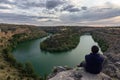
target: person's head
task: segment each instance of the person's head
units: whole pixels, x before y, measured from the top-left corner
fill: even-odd
[[[98,53],[99,49],[98,46],[94,45],[93,45],[91,49],[92,53]]]

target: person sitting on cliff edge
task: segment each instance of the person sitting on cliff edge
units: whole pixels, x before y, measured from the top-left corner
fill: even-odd
[[[79,65],[76,66],[80,67],[84,67],[87,72],[94,74],[98,74],[102,71],[103,63],[105,59],[103,55],[98,53],[99,51],[99,50],[98,46],[94,45],[93,47],[92,45],[91,51],[93,52],[85,56],[85,61],[84,61]]]

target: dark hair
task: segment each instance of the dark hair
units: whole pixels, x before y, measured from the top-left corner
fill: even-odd
[[[94,47],[93,45],[91,49],[92,53],[98,53],[99,49],[98,46],[94,45]]]

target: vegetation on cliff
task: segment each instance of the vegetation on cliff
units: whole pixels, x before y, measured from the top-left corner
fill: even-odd
[[[103,39],[99,37],[99,35],[92,34],[93,39],[97,42],[103,52],[107,51],[107,50],[109,46],[107,43],[108,42]]]
[[[40,44],[40,48],[43,50],[51,52],[57,52],[66,51],[70,50],[74,48],[78,45],[79,41],[79,35],[76,33],[72,33],[64,34],[66,33],[61,33],[59,34],[55,34],[51,36],[45,40]]]
[[[18,69],[21,74],[19,74],[23,77],[27,76],[28,77],[37,78],[39,77],[35,74],[32,64],[28,62],[24,63],[24,64],[16,61],[15,57],[10,53],[9,52],[7,53],[2,53],[3,56],[5,61],[9,62],[11,67],[12,66],[13,66]]]
[[[1,39],[0,43],[4,44],[1,46],[0,44],[1,49],[0,49],[2,54],[0,54],[3,58],[4,61],[9,64],[11,69],[13,68],[18,70],[16,70],[17,72],[15,78],[15,79],[19,79],[21,80],[23,79],[28,80],[26,79],[35,80],[40,80],[38,79],[43,80],[38,76],[37,76],[33,69],[32,65],[30,65],[32,64],[28,62],[24,63],[21,63],[17,61],[16,60],[14,56],[13,55],[12,53],[11,55],[12,50],[20,43],[28,40],[31,40],[43,37],[47,35],[47,33],[43,31],[36,27],[22,27],[18,26],[20,27],[14,27],[14,29],[12,29],[13,27],[12,28],[10,27],[2,28],[3,31],[1,33],[2,37],[0,37],[0,41]],[[13,79],[12,75],[6,76],[8,78],[6,79],[12,80],[13,80]],[[12,34],[9,34],[10,33]],[[6,36],[7,35],[9,36]]]
[[[29,33],[26,32],[18,34],[14,34],[11,39],[9,39],[6,47],[4,48],[8,50],[6,51],[10,51],[11,52],[15,47],[16,49],[16,47],[19,43],[24,42],[26,41],[35,39],[40,38],[47,36],[47,33],[43,31],[37,31],[33,29],[34,30]]]

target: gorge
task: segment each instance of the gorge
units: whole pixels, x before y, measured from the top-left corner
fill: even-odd
[[[25,73],[21,71],[32,69],[28,66],[30,65],[25,66],[26,64],[26,62],[28,62],[32,65],[35,70],[36,73],[41,76],[46,75],[53,72],[54,66],[67,66],[72,68],[75,69],[77,64],[84,60],[84,55],[90,53],[90,51],[85,50],[88,49],[86,46],[92,47],[87,43],[91,43],[94,42],[93,39],[98,43],[103,53],[103,55],[107,57],[107,61],[105,63],[102,73],[106,74],[106,75],[110,76],[110,78],[114,80],[118,80],[120,79],[119,74],[120,76],[120,66],[119,64],[120,58],[119,51],[120,53],[119,47],[120,49],[120,28],[118,27],[111,27],[107,28],[103,27],[98,28],[96,27],[43,27],[34,27],[36,28],[30,27],[22,27],[21,25],[17,25],[17,28],[14,24],[13,26],[15,27],[7,27],[10,25],[5,25],[4,27],[1,27],[2,31],[1,32],[1,55],[0,53],[1,60],[1,64],[0,62],[2,72],[0,76],[3,80],[9,78],[11,79],[9,80],[18,79],[28,79],[33,80],[33,79],[47,80],[45,79],[37,78],[36,79],[34,74],[28,74],[29,72],[25,71],[27,72]],[[81,35],[79,44],[73,49],[70,50],[66,52],[60,52],[59,54],[55,52],[56,53],[41,50],[40,47],[40,43],[44,41],[48,37],[44,37],[48,34],[45,33],[50,33],[55,34],[62,33],[61,30],[64,30],[67,29],[71,30],[76,33]],[[82,35],[86,33],[89,33],[92,35],[90,36],[87,34],[88,35]],[[23,67],[21,68],[22,65],[20,64],[21,62],[23,63]],[[82,42],[82,46],[81,47],[79,46]],[[13,52],[10,51],[13,49]],[[5,57],[7,56],[8,56],[10,57]],[[6,56],[4,57],[5,54]],[[56,75],[52,76],[53,77]],[[7,73],[7,77],[6,75]]]
[[[38,74],[43,76],[44,75],[49,74],[52,70],[54,66],[66,66],[66,65],[70,67],[74,67],[82,61],[84,60],[84,57],[85,55],[90,53],[91,52],[90,49],[91,51],[91,46],[96,45],[98,45],[93,39],[91,35],[83,35],[80,37],[80,41],[77,47],[76,48],[66,52],[55,52],[55,53],[43,51],[40,48],[39,43],[40,43],[45,40],[46,36],[45,38],[42,38],[30,41],[24,42],[20,44],[15,48],[17,49],[14,49],[13,54],[18,61],[23,62],[31,62],[31,64],[32,64],[34,68],[37,73]],[[101,50],[100,53],[102,53]]]

